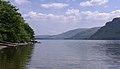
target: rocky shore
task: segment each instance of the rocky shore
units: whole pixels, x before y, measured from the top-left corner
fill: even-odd
[[[2,41],[0,41],[0,49],[7,47],[13,47],[22,46],[33,43],[42,43],[37,41],[33,40],[35,41],[21,43],[14,43]]]
[[[0,49],[6,48],[8,46],[0,46]]]
[[[0,46],[4,46],[13,47],[18,46],[27,45],[29,43],[17,43],[5,42],[1,41],[3,42],[0,41]]]

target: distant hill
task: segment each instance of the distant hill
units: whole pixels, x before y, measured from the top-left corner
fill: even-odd
[[[82,29],[77,29],[68,31],[61,34],[51,36],[50,38],[55,39],[67,39],[75,35],[80,32],[87,30],[87,28],[80,28]]]
[[[57,35],[42,35],[36,36],[36,38],[41,39],[72,39],[76,40],[83,39],[87,39],[102,40],[120,40],[120,18],[115,18],[111,21],[106,23],[106,25],[102,27],[98,27],[90,28],[89,29],[87,28],[77,29],[68,31]]]
[[[49,38],[51,36],[49,35],[36,35],[35,37],[36,39],[40,39]]]
[[[87,28],[81,28],[79,29],[71,30],[57,35],[51,35],[53,36],[49,35],[39,35],[34,38],[38,39],[66,39],[71,37],[75,35],[80,32],[87,30]]]
[[[91,29],[87,28],[84,28],[72,30],[66,32],[56,35],[51,35],[53,36],[47,35],[40,35],[36,36],[36,39],[87,39],[97,31],[100,27],[96,27],[94,28],[89,28]]]
[[[94,39],[107,40],[119,40],[120,38],[120,18],[115,18],[111,21],[106,23],[106,25],[102,27],[94,34],[90,37],[90,39]]]
[[[91,28],[84,31],[80,32],[79,33],[75,35],[68,39],[87,39],[91,37],[89,36],[91,36],[99,29],[101,28],[99,27],[93,27],[95,28]]]

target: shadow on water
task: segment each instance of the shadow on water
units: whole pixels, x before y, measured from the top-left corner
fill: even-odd
[[[0,50],[0,69],[28,69],[26,68],[27,62],[28,64],[31,58],[31,56],[34,46],[32,45],[28,45],[26,46],[17,47],[11,48],[7,48]]]

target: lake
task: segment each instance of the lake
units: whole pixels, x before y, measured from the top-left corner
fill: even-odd
[[[12,48],[5,48],[0,50],[0,69],[120,69],[120,40],[38,40],[42,43],[40,44],[38,44],[38,43],[30,45],[18,47]]]

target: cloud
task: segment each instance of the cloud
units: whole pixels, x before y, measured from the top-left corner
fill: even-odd
[[[70,14],[75,15],[79,15],[80,11],[77,9],[68,9],[66,13],[68,16],[69,14],[72,15]]]
[[[33,11],[29,12],[29,13],[24,15],[24,17],[31,20],[31,19],[37,21],[48,21],[51,22],[49,21],[60,22],[64,22],[64,23],[69,21],[70,17],[69,17],[65,15],[61,15],[49,14],[38,13]]]
[[[63,8],[69,6],[69,4],[61,3],[53,3],[49,4],[41,4],[41,7],[46,8],[51,8],[58,9]]]
[[[80,6],[86,7],[87,6],[93,6],[98,5],[102,5],[108,2],[110,0],[89,0],[91,1],[82,2],[81,1]]]
[[[54,22],[55,23],[69,23],[67,24],[71,23],[76,24],[74,23],[83,24],[87,24],[102,25],[106,23],[106,22],[111,20],[116,17],[120,17],[120,10],[118,10],[112,11],[108,13],[95,11],[91,12],[93,11],[81,11],[77,9],[68,9],[68,11],[66,11],[64,15],[60,15],[50,14],[45,14],[32,11],[24,15],[23,15],[26,20],[28,21],[44,23]]]
[[[30,1],[28,0],[15,0],[15,4],[16,3],[20,5],[24,3],[30,3]]]
[[[120,17],[120,10],[116,10],[109,12],[105,13],[107,12],[90,11],[81,11],[78,9],[68,9],[63,15],[51,14],[52,13],[47,14],[39,12],[32,11],[27,13],[28,14],[24,14],[23,16],[28,23],[33,27],[35,31],[39,31],[35,33],[38,34],[40,34],[41,31],[41,34],[53,34],[62,33],[64,29],[65,32],[66,31],[68,30],[83,27],[81,28],[85,27],[83,28],[88,27],[86,28],[90,27],[89,28],[91,27],[102,26],[107,22],[112,20],[112,19],[116,17]],[[58,32],[53,32],[53,31],[57,31]],[[52,29],[52,33],[51,31]]]

